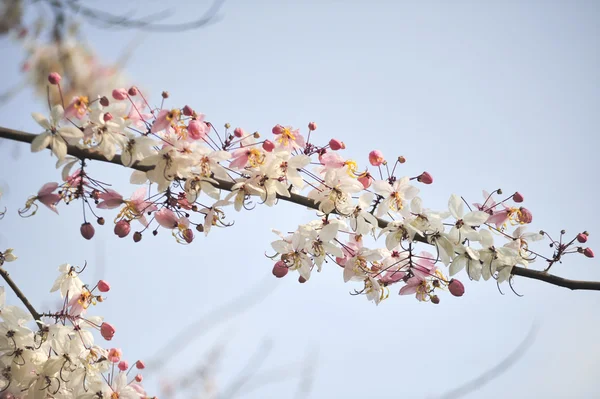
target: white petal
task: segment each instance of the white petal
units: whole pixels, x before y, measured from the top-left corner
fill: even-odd
[[[51,138],[51,134],[47,132],[45,132],[35,137],[31,144],[31,151],[34,152],[38,152],[47,148],[50,144]]]
[[[477,226],[485,223],[489,217],[489,216],[490,215],[485,212],[480,211],[476,211],[474,212],[470,212],[463,217],[463,220],[467,225],[472,226]]]
[[[31,114],[34,120],[42,127],[47,130],[50,130],[52,127],[50,123],[47,118],[43,115],[39,113],[33,113]]]
[[[461,198],[454,194],[452,194],[449,200],[448,207],[453,217],[458,220],[461,219],[464,213],[463,203]]]

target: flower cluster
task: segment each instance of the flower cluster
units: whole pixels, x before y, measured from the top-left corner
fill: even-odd
[[[146,366],[140,360],[130,366],[118,348],[106,348],[95,343],[93,331],[98,331],[105,340],[110,341],[115,333],[115,328],[98,316],[87,316],[88,308],[104,300],[103,294],[110,290],[109,284],[101,280],[91,289],[83,283],[79,276],[82,270],[68,264],[59,266],[59,274],[51,290],[59,292],[64,303],[59,311],[36,315],[37,331],[27,327],[33,316],[18,307],[5,305],[4,287],[0,287],[0,391],[5,397],[54,398],[145,398],[146,394],[141,384],[142,374],[129,376],[134,369],[142,369]],[[16,259],[11,250],[0,253],[0,266]]]
[[[307,282],[314,270],[320,271],[326,262],[343,267],[343,280],[361,282],[362,288],[354,291],[377,303],[388,296],[390,286],[398,283],[400,295],[414,294],[418,300],[439,303],[438,292],[447,289],[454,295],[461,296],[465,289],[458,280],[448,278],[464,270],[472,280],[510,281],[513,267],[520,265],[526,267],[537,258],[543,258],[551,266],[567,254],[578,252],[592,258],[592,249],[575,246],[587,232],[569,241],[553,240],[546,232],[527,233],[524,226],[532,222],[532,213],[522,205],[523,195],[517,192],[502,198],[502,191],[484,192],[483,203],[470,204],[460,196],[451,195],[446,210],[432,210],[425,207],[415,184],[433,184],[433,177],[427,171],[410,177],[399,175],[407,160],[401,156],[389,163],[381,151],[373,150],[368,155],[369,168],[360,168],[358,163],[341,155],[346,146],[341,140],[331,139],[323,144],[313,141],[318,126],[311,121],[306,134],[294,127],[277,124],[272,129],[272,136],[264,140],[258,132],[250,133],[226,124],[223,135],[191,106],[165,107],[169,94],[163,91],[161,107],[152,107],[136,86],[112,90],[112,98],[100,97],[90,100],[75,96],[68,104],[58,105],[51,110],[51,121],[38,114],[32,115],[44,130],[32,143],[32,152],[49,148],[58,159],[57,167],[63,166],[62,183],[48,183],[28,201],[22,214],[28,214],[40,202],[56,212],[58,202],[84,201],[81,234],[88,240],[94,236],[94,227],[86,218],[86,212],[91,212],[101,226],[106,222],[95,213],[100,209],[118,209],[114,227],[115,234],[122,238],[131,234],[132,223],[138,222],[141,228],[133,234],[133,241],[140,241],[148,228],[154,236],[162,229],[169,231],[179,243],[188,244],[194,240],[194,230],[207,236],[213,227],[229,227],[224,211],[231,206],[237,211],[253,209],[253,201],[273,207],[281,199],[316,209],[319,218],[286,234],[276,232],[280,238],[272,243],[275,276],[284,277],[290,270],[299,272],[299,282]],[[145,185],[127,198],[90,176],[86,158],[119,163],[132,168],[131,183]],[[546,257],[530,250],[529,243],[547,237],[555,249],[554,256]],[[60,92],[60,74],[49,75],[49,82]],[[420,245],[426,245],[430,252],[416,249]]]

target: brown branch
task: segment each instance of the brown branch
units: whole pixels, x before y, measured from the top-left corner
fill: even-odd
[[[0,276],[5,280],[8,285],[13,291],[25,306],[33,317],[40,328],[41,326],[41,316],[35,309],[31,304],[26,296],[22,292],[16,284],[9,275],[7,271],[0,266]]]
[[[595,290],[600,291],[600,282],[573,280],[562,278],[545,272],[533,270],[517,266],[514,266],[511,274],[542,281],[558,286],[568,288],[572,290]],[[68,154],[81,159],[85,159],[96,160],[123,166],[121,161],[121,157],[117,155],[111,160],[106,159],[103,155],[88,149],[83,149],[70,145],[68,147]],[[28,133],[11,129],[0,127],[0,138],[4,138],[25,143],[31,143],[36,136],[35,134]],[[319,206],[313,200],[295,193],[291,193],[289,197],[277,195],[278,199],[307,207],[313,209],[318,210]],[[219,184],[219,188],[223,189],[231,192],[234,184],[233,182],[216,179]],[[152,167],[140,165],[136,163],[129,168],[141,171],[150,171]],[[380,228],[385,228],[389,222],[378,218],[378,223]],[[416,236],[415,240],[421,242],[428,243],[423,237]]]

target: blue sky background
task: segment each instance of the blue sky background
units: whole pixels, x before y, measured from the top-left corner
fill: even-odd
[[[436,183],[420,187],[425,206],[442,210],[453,192],[477,202],[483,189],[522,192],[534,216],[532,231],[591,231],[589,245],[599,253],[600,218],[597,213],[600,88],[600,3],[591,1],[468,2],[338,1],[227,1],[222,10],[223,20],[209,28],[177,34],[146,34],[125,69],[133,84],[143,87],[157,103],[162,89],[171,92],[170,106],[191,105],[216,125],[227,123],[267,134],[275,123],[304,127],[313,119],[320,126],[313,137],[342,139],[348,147],[345,155],[365,166],[370,149],[380,149],[390,158],[403,154],[408,160],[402,171],[412,177],[427,169]],[[465,282],[467,293],[461,298],[442,296],[440,305],[422,304],[393,290],[390,299],[376,307],[363,298],[347,295],[353,286],[344,284],[339,268],[330,265],[303,286],[294,277],[267,282],[264,289],[274,293],[247,313],[211,330],[201,328],[191,333],[201,337],[192,341],[145,384],[155,394],[159,382],[190,371],[216,342],[226,341],[226,352],[218,371],[218,385],[226,388],[266,336],[274,345],[261,370],[283,369],[299,375],[302,368],[290,366],[318,347],[311,398],[433,398],[473,378],[499,362],[522,341],[535,320],[541,324],[536,340],[520,362],[471,397],[500,398],[510,397],[589,398],[600,395],[599,293],[577,292],[522,278],[515,279],[515,289],[526,296],[500,295],[493,282]],[[15,211],[46,182],[61,179],[49,154],[30,154],[27,146],[3,143],[0,149],[0,176],[5,193],[2,203],[10,211],[0,223],[0,247],[14,247],[20,261],[7,267],[38,309],[45,310],[58,299],[47,294],[60,263],[91,264],[84,280],[93,283],[100,275],[113,285],[108,299],[96,311],[118,327],[113,344],[124,349],[127,359],[149,359],[176,331],[260,283],[271,273],[272,263],[263,255],[275,237],[269,229],[292,230],[313,215],[291,203],[228,216],[237,222],[233,228],[215,231],[189,246],[179,246],[164,232],[134,245],[130,238],[118,240],[109,224],[98,229],[91,243],[80,237],[81,208],[60,206],[60,217],[44,209],[30,219],[21,219]],[[47,110],[26,91],[0,109],[0,125],[38,133],[30,112]],[[115,60],[136,34],[130,31],[109,31],[85,27],[86,37],[107,62]],[[552,272],[568,278],[600,280],[599,261],[571,255]],[[16,82],[22,49],[5,38],[0,41],[4,62],[0,64],[1,90]],[[244,398],[293,398],[296,393],[298,378],[248,391]],[[92,171],[128,196],[134,188],[127,185],[129,173],[121,167],[93,164]],[[120,1],[103,1],[101,7],[121,12],[139,8],[139,16],[166,8],[162,1]],[[209,2],[176,2],[173,19],[188,20],[203,12]]]

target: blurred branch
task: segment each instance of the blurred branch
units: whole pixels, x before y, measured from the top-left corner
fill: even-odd
[[[199,18],[195,20],[183,23],[164,24],[147,21],[147,19],[153,19],[154,15],[144,17],[135,19],[128,17],[120,16],[104,11],[81,5],[79,1],[75,0],[67,0],[67,4],[72,11],[79,13],[90,21],[104,23],[107,27],[116,28],[130,28],[148,31],[159,32],[179,32],[196,29],[206,26],[219,20],[217,14],[225,0],[215,0],[206,12]],[[164,18],[165,13],[161,13],[155,17]]]
[[[518,361],[523,357],[527,350],[532,344],[539,329],[539,325],[535,322],[534,324],[525,338],[506,358],[491,369],[474,379],[457,388],[446,393],[440,396],[439,399],[455,399],[463,397],[481,388],[485,385],[497,378],[513,366]]]
[[[600,291],[600,282],[576,280],[565,279],[545,272],[528,269],[517,266],[512,267],[512,274],[536,280],[543,281],[558,286],[568,288],[572,290],[593,290]],[[81,159],[97,160],[122,166],[121,156],[117,155],[111,160],[106,159],[103,155],[84,149],[69,145],[67,150],[68,154]],[[35,134],[28,133],[21,131],[0,127],[0,138],[4,138],[25,143],[31,143],[36,136]],[[318,210],[318,205],[311,199],[297,194],[291,193],[290,197],[284,197],[277,195],[278,200],[286,201]],[[231,191],[234,184],[233,182],[215,179],[219,184],[219,188],[224,190]],[[130,168],[141,171],[149,171],[153,167],[142,166],[135,162]],[[387,221],[381,219],[377,219],[381,229],[388,225]],[[415,240],[424,243],[429,244],[423,237],[415,236]]]
[[[9,275],[9,273],[4,269],[0,266],[0,276],[5,280],[8,285],[25,306],[33,317],[37,324],[41,329],[41,315],[37,312],[28,299],[19,288]]]

